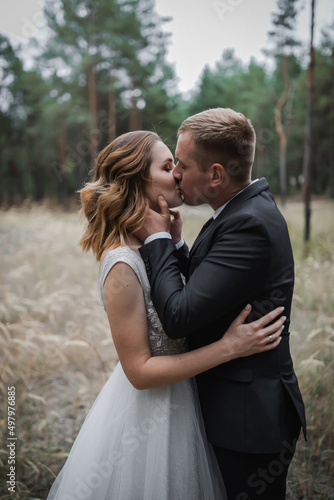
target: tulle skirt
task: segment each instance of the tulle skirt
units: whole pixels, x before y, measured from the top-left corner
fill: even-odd
[[[66,463],[51,488],[48,500],[219,500],[226,499],[224,487],[212,449],[206,439],[200,412],[196,386],[192,379],[168,386],[139,391],[132,386],[126,377],[119,362],[117,367],[104,386],[92,407],[74,443]]]

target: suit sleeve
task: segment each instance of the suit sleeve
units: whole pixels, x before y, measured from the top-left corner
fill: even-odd
[[[140,252],[144,261],[151,286],[152,299],[166,333],[169,337],[174,339],[188,336],[206,326],[236,308],[240,303],[240,309],[263,288],[270,259],[270,242],[265,228],[257,218],[235,219],[230,218],[228,227],[224,226],[224,232],[218,231],[208,254],[202,258],[194,255],[191,260],[201,259],[200,263],[194,262],[196,268],[185,286],[180,276],[177,257],[174,244],[169,240],[156,240],[140,248]]]
[[[179,270],[185,277],[186,275],[187,270],[189,255],[189,251],[188,247],[186,243],[184,243],[180,249],[176,251],[176,256],[178,260],[178,264]]]

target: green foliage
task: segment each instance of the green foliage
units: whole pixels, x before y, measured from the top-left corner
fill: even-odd
[[[288,98],[280,113],[288,141],[286,161],[288,195],[301,191],[306,98],[305,52],[293,35],[298,13],[297,0],[278,0],[267,50],[271,63],[269,67],[253,59],[246,66],[232,49],[226,49],[213,69],[207,66],[203,69],[199,85],[187,101],[177,93],[174,69],[165,61],[169,35],[160,29],[164,21],[154,10],[154,0],[47,0],[45,8],[48,37],[43,43],[34,41],[35,65],[28,70],[24,66],[20,47],[14,49],[7,38],[0,34],[0,202],[9,205],[29,197],[39,200],[46,196],[69,207],[68,199],[83,183],[98,151],[114,137],[130,130],[143,128],[157,131],[174,151],[178,126],[189,115],[211,107],[221,106],[236,109],[250,118],[257,133],[257,150],[254,172],[255,177],[267,176],[274,193],[279,191],[280,142],[275,129],[275,105],[286,87],[282,61],[284,57],[290,86]],[[320,46],[316,50],[313,117],[312,189],[314,193],[334,195],[334,92],[332,83],[334,78],[334,23],[324,30]]]
[[[93,2],[86,0],[57,0],[46,2],[45,13],[49,34],[35,61],[35,68],[29,71],[25,70],[18,54],[3,36],[0,40],[0,55],[4,76],[1,92],[9,105],[0,113],[1,141],[9,147],[1,153],[1,195],[10,204],[29,195],[38,201],[45,196],[58,198],[64,205],[68,205],[68,196],[81,186],[98,150],[114,137],[130,129],[143,128],[156,129],[169,140],[175,136],[175,125],[171,117],[178,101],[173,83],[174,73],[165,60],[168,35],[159,28],[164,20],[155,13],[153,0],[100,0]]]
[[[300,45],[300,42],[295,38],[294,33],[296,28],[297,14],[298,13],[297,6],[300,0],[277,0],[277,12],[273,13],[272,17],[273,29],[269,32],[269,36],[274,46],[272,53],[273,56],[281,55],[294,48],[295,47]]]

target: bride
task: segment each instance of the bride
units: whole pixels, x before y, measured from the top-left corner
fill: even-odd
[[[281,307],[249,325],[244,322],[250,311],[250,305],[242,311],[219,341],[193,351],[188,351],[186,340],[170,340],[164,332],[150,297],[150,288],[144,264],[138,251],[141,244],[134,232],[140,227],[149,208],[158,209],[157,197],[162,194],[171,208],[181,205],[182,201],[172,174],[174,166],[172,153],[154,132],[139,131],[127,133],[114,140],[97,157],[93,179],[81,189],[82,210],[87,219],[86,229],[80,243],[85,251],[92,250],[100,262],[99,289],[100,300],[107,314],[114,343],[120,360],[92,407],[76,439],[66,462],[51,488],[47,500],[211,500],[226,499],[223,483],[203,427],[193,376],[238,357],[247,356],[274,348],[279,344],[283,317],[267,327],[282,311]],[[173,238],[177,239],[182,221],[178,210],[171,210]]]

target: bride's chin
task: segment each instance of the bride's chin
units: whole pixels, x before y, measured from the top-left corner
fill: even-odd
[[[168,201],[169,200],[166,200],[170,209],[176,208],[182,206],[183,202],[183,200],[182,199],[178,197],[177,199],[173,199]]]
[[[180,196],[177,196],[177,198],[170,201],[172,202],[168,203],[169,207],[170,208],[174,208],[181,207],[183,205],[184,201]]]
[[[171,209],[181,207],[183,204],[183,200],[179,200],[177,203],[173,203],[169,205],[169,209],[170,207]]]
[[[182,206],[184,202],[183,201],[180,197],[177,197],[177,199],[169,199],[165,198],[166,202],[167,202],[168,208],[172,209],[175,208]],[[151,201],[150,205],[150,209],[160,214],[161,210],[158,204],[159,203],[152,203]]]

